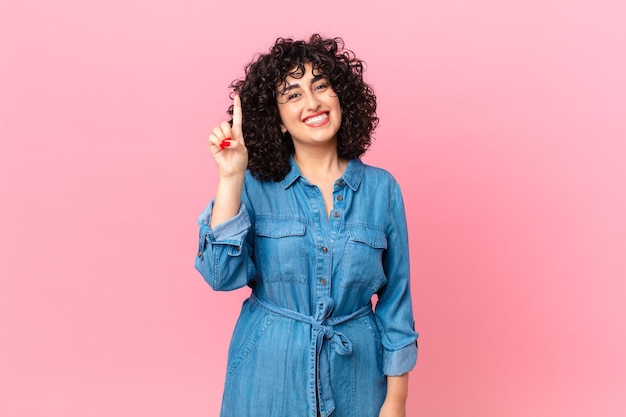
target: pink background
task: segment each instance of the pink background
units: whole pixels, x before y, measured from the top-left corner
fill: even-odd
[[[626,53],[626,8],[621,0],[551,0],[329,1],[307,2],[282,1],[116,0],[93,2],[71,0],[5,0],[0,4],[0,257],[0,416],[217,416],[230,333],[246,291],[214,294],[193,268],[197,235],[195,219],[213,193],[216,180],[206,141],[209,130],[226,116],[227,86],[257,51],[265,51],[277,36],[338,35],[368,63],[367,77],[377,91],[381,124],[366,162],[389,168],[404,188],[410,226],[415,314],[421,335],[419,364],[411,376],[409,416],[491,417],[514,416],[626,416]]]

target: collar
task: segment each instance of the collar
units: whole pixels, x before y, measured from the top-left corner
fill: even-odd
[[[360,185],[364,173],[365,167],[360,159],[353,159],[348,162],[348,165],[344,173],[340,179],[354,191],[356,191]],[[291,169],[281,182],[281,185],[286,189],[295,183],[302,175],[299,168],[293,159],[293,155],[291,155],[289,161]]]
[[[293,155],[290,155],[289,160],[290,166],[291,168],[288,174],[284,178],[281,182],[282,186],[286,189],[290,187],[296,180],[302,176],[301,172],[299,168],[293,159]]]

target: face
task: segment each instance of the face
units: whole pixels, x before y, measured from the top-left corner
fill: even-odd
[[[336,147],[337,133],[341,125],[342,113],[338,98],[324,75],[313,71],[312,63],[306,63],[304,67],[305,71],[302,77],[298,78],[289,75],[283,84],[278,87],[276,95],[281,122],[281,130],[289,132],[294,142],[295,147],[303,145],[332,145]]]

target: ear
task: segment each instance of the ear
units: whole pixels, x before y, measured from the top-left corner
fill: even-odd
[[[280,126],[281,131],[284,135],[287,131],[287,129],[284,124],[281,123]]]

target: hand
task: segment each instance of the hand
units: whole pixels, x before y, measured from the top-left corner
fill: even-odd
[[[406,403],[404,402],[392,401],[386,400],[383,404],[379,413],[379,417],[406,417]]]
[[[218,169],[220,178],[227,178],[239,176],[243,176],[247,168],[248,158],[248,154],[242,131],[242,113],[240,97],[237,94],[234,98],[232,128],[228,122],[222,122],[219,126],[215,127],[209,137],[210,149],[214,160]]]

